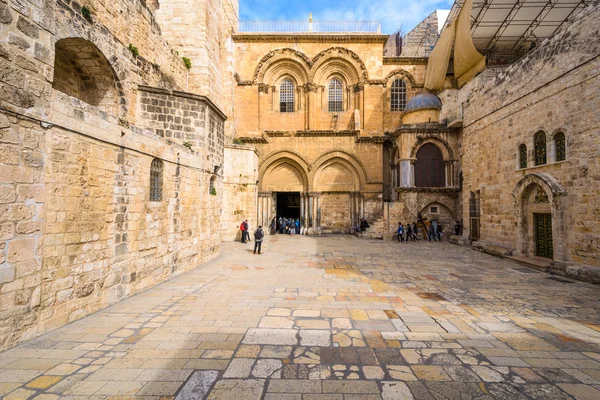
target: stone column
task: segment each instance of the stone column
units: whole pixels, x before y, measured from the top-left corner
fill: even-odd
[[[262,225],[262,205],[263,195],[259,193],[258,197],[257,206],[257,213],[256,228],[258,225]]]
[[[360,208],[360,218],[364,218],[364,194],[362,193],[359,194]]]
[[[305,199],[305,195],[302,191],[300,194],[300,234],[304,234],[305,222],[305,207],[304,203]]]
[[[321,223],[321,202],[320,197],[317,193],[315,200],[316,204],[316,214],[315,218],[316,222],[316,228],[319,229],[320,229]]]
[[[350,211],[351,225],[351,229],[356,225],[355,216],[355,196],[354,192],[350,192],[349,194],[350,198]]]
[[[444,161],[445,167],[445,185],[446,187],[450,187],[454,185],[453,172],[454,168],[453,167],[453,162],[450,160],[446,161]]]
[[[408,160],[400,160],[400,172],[399,187],[414,187],[414,164],[415,160],[406,159]]]

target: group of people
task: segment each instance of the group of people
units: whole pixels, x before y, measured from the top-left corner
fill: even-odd
[[[264,236],[264,232],[260,224],[254,232],[254,249],[253,253],[256,254],[256,253],[261,254],[261,249],[262,243]],[[250,237],[248,220],[247,219],[242,222],[240,226],[241,236],[241,242],[246,243],[251,240]]]
[[[399,221],[397,232],[397,238],[399,242],[404,242],[404,241],[408,242],[409,240],[414,241],[418,241],[419,239],[417,233],[417,226],[415,222],[411,224],[409,223],[405,226]]]
[[[360,219],[359,223],[353,228],[355,232],[364,232],[367,228],[371,227],[370,226],[367,220],[363,218],[364,219]]]
[[[295,219],[293,218],[285,218],[281,217],[274,217],[271,223],[271,232],[272,234],[276,233],[293,235],[300,234],[300,226],[301,226],[299,217]]]
[[[397,231],[397,238],[399,242],[417,241],[420,240],[418,236],[417,224],[415,222],[406,224],[406,227],[399,221]],[[431,220],[425,233],[429,242],[434,241],[442,241],[443,233],[443,226],[438,220]],[[456,221],[454,229],[455,231],[455,235],[460,235],[462,232],[462,225],[460,221]],[[419,220],[423,227],[428,225],[423,221]]]

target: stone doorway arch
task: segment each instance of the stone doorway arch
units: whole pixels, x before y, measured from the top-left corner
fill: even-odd
[[[517,230],[517,255],[531,257],[536,256],[536,237],[534,229],[534,222],[535,214],[541,215],[550,214],[551,218],[552,246],[552,260],[567,261],[567,229],[565,197],[567,193],[563,186],[553,177],[545,173],[532,173],[524,176],[517,184],[513,192],[516,208]]]

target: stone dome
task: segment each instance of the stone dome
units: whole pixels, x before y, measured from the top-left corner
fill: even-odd
[[[442,107],[442,103],[440,99],[435,95],[428,93],[421,93],[411,98],[406,105],[404,112],[411,112],[424,109],[435,109],[440,110]]]

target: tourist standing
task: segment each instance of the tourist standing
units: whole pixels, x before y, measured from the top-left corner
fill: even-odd
[[[240,226],[241,236],[241,243],[246,243],[246,227],[244,222],[243,220]]]
[[[251,241],[250,235],[249,232],[249,224],[247,218],[245,221],[244,219],[244,224],[245,230],[244,230],[246,237],[246,241]]]
[[[439,241],[440,241],[441,243],[443,234],[442,231],[442,224],[440,223],[438,223],[437,230],[437,236]]]
[[[436,235],[435,229],[433,224],[432,222],[429,226],[428,235],[429,242],[431,242],[432,238],[435,242],[436,240],[437,242]]]
[[[457,220],[454,228],[455,234],[455,235],[459,236],[461,231],[461,225],[459,221]]]
[[[264,233],[262,229],[262,226],[259,225],[258,229],[254,232],[255,242],[254,249],[253,253],[256,254],[258,250],[258,254],[261,254],[261,247],[264,236]]]
[[[415,241],[414,240],[412,232],[412,228],[410,224],[407,224],[406,231],[406,241],[408,242],[409,238],[411,241]]]
[[[295,222],[296,230],[296,234],[300,234],[300,221],[298,217]]]
[[[398,225],[397,234],[397,238],[399,242],[404,242],[404,228],[401,222],[399,222]]]

